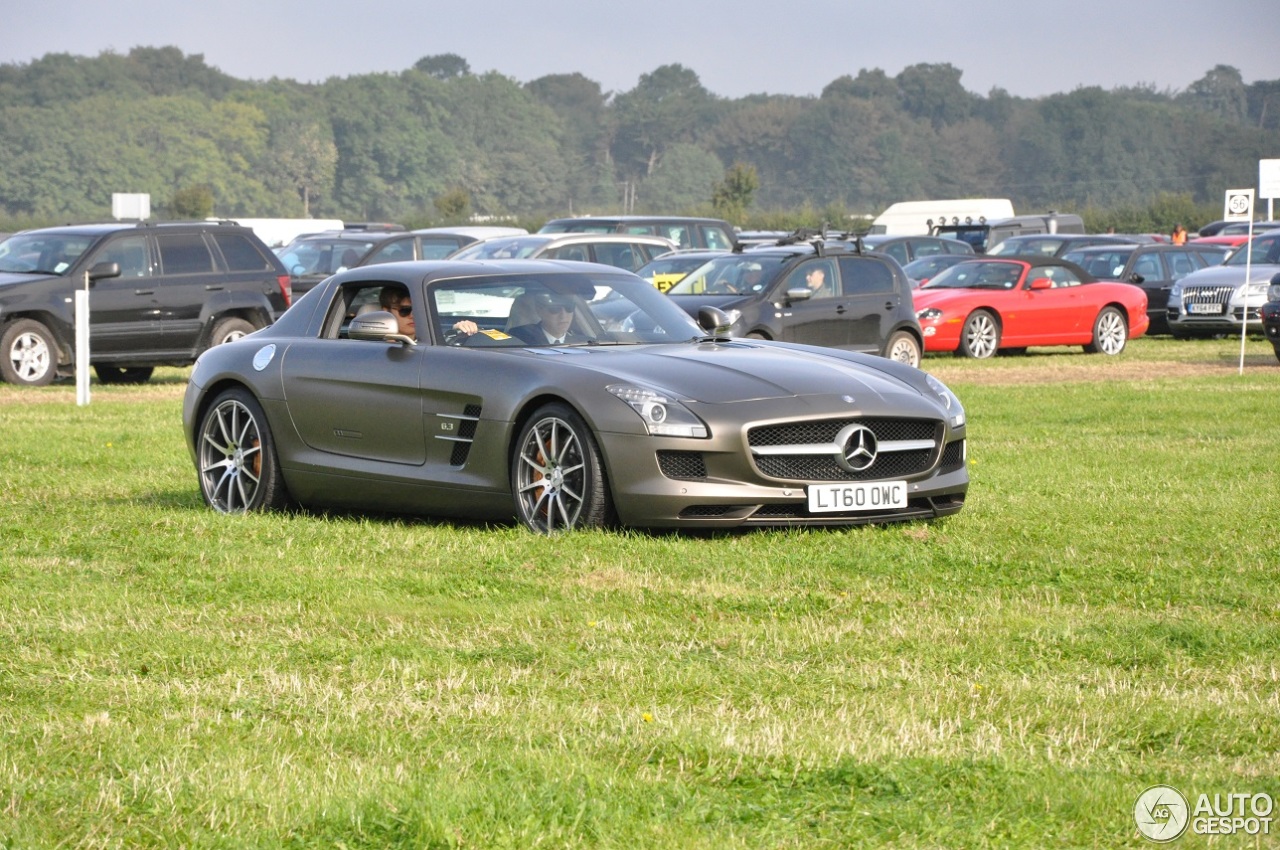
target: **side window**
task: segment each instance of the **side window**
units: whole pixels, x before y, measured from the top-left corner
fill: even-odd
[[[1170,253],[1165,255],[1170,267],[1170,279],[1178,280],[1201,267],[1192,253]]]
[[[891,293],[895,291],[896,285],[893,273],[889,266],[882,262],[871,258],[849,257],[840,257],[841,284],[844,295],[853,295]]]
[[[381,246],[371,254],[365,265],[411,260],[413,259],[413,240],[405,239],[390,242]]]
[[[623,243],[599,243],[594,246],[595,256],[595,261],[617,267],[633,271],[643,265],[642,259],[638,257],[629,244]]]
[[[908,255],[908,247],[906,243],[902,242],[896,242],[888,245],[883,249],[885,253],[897,260],[900,265],[904,265],[909,262]]]
[[[589,261],[590,259],[585,245],[567,245],[547,251],[543,256],[552,259],[556,259],[578,261]]]
[[[707,225],[700,225],[699,229],[707,249],[725,250],[732,249],[734,242],[732,235],[725,231],[723,227]]]
[[[1131,272],[1142,275],[1146,280],[1158,280],[1164,277],[1157,254],[1141,254],[1135,262]]]
[[[216,270],[212,255],[200,233],[157,233],[156,238],[160,257],[162,274],[169,275],[208,273]]]
[[[662,228],[661,235],[673,241],[681,248],[689,248],[694,247],[693,235],[689,228],[685,226],[668,225]]]
[[[147,237],[143,235],[132,235],[111,240],[92,261],[95,264],[101,262],[115,262],[119,264],[121,278],[147,277],[151,275],[151,264],[148,256]]]
[[[385,309],[380,302],[380,296],[384,286],[378,285],[362,284],[344,286],[337,293],[321,333],[321,338],[330,339],[347,339],[348,326],[356,316],[369,312]]]
[[[1079,285],[1081,281],[1073,272],[1063,266],[1042,266],[1040,267],[1032,267],[1027,276],[1028,282],[1041,278],[1048,278],[1052,283],[1052,288],[1061,288]]]
[[[945,246],[941,243],[930,240],[912,240],[911,243],[914,250],[914,254],[917,259],[923,257],[940,254],[945,252]]]
[[[267,271],[273,269],[273,265],[262,253],[252,240],[241,233],[215,231],[212,235],[230,270],[235,271]]]
[[[461,247],[456,240],[440,238],[423,238],[421,242],[421,254],[423,259],[443,259]]]
[[[831,298],[836,295],[838,282],[830,260],[810,260],[800,264],[787,276],[784,291],[794,289],[807,288],[812,292],[810,299]]]

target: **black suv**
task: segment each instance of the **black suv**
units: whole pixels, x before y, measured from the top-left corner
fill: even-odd
[[[915,316],[910,284],[900,265],[887,254],[859,250],[856,242],[849,248],[827,245],[820,238],[812,242],[760,247],[713,257],[671,287],[666,293],[693,317],[704,304],[722,309],[733,319],[732,335],[786,341],[872,352],[918,367],[922,348],[922,332]]]
[[[90,360],[102,383],[140,383],[149,379],[155,365],[189,365],[208,347],[240,337],[272,323],[288,307],[292,297],[290,277],[278,259],[249,228],[218,222],[176,222],[168,223],[111,223],[61,226],[19,232],[0,242],[0,377],[11,383],[41,386],[73,371],[75,342],[73,292],[89,283]]]

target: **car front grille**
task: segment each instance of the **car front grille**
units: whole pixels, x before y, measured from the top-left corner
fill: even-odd
[[[1227,304],[1237,287],[1230,286],[1206,286],[1204,287],[1190,287],[1183,290],[1183,305],[1196,304]]]
[[[867,418],[860,419],[817,420],[756,427],[749,430],[748,440],[756,466],[764,476],[791,481],[856,481],[906,477],[925,473],[937,462],[945,425],[939,420],[916,419]],[[847,445],[838,445],[841,433],[852,427],[861,426],[869,431],[875,446],[874,460],[864,469],[851,469],[841,463]]]
[[[707,469],[702,453],[689,451],[658,450],[657,456],[659,467],[664,476],[672,479],[683,480],[698,480],[707,478]]]

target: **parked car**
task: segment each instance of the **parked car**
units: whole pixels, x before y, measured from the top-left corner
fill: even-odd
[[[471,226],[447,226],[419,229],[395,234],[373,245],[356,265],[360,266],[380,263],[427,259],[442,259],[475,242],[498,237],[527,235],[525,228],[505,226]]]
[[[917,316],[924,333],[926,352],[953,352],[966,357],[987,358],[999,352],[1022,353],[1030,346],[1082,345],[1087,353],[1120,354],[1129,339],[1140,336],[1147,330],[1146,296],[1142,289],[1132,284],[1100,281],[1079,266],[1057,258],[1039,256],[974,258],[944,270],[914,293]]]
[[[1271,279],[1266,296],[1268,300],[1261,309],[1264,334],[1271,343],[1278,360],[1280,360],[1280,273]]]
[[[650,281],[659,291],[666,292],[676,283],[685,277],[688,273],[701,266],[710,258],[727,254],[726,250],[709,250],[691,249],[673,251],[655,258],[635,272],[639,276]]]
[[[1034,255],[1060,257],[1068,251],[1095,245],[1118,245],[1135,244],[1138,237],[1101,234],[1056,234],[1012,235],[986,251],[987,256]]]
[[[974,249],[967,243],[959,240],[941,237],[923,236],[868,235],[861,237],[862,246],[866,249],[887,254],[904,266],[917,259],[940,255],[974,255]]]
[[[974,254],[936,254],[915,260],[903,266],[904,272],[907,276],[913,289],[917,289],[941,271],[958,263],[974,258]]]
[[[1077,214],[1055,213],[1020,215],[1002,219],[991,219],[984,221],[942,223],[932,226],[931,235],[959,239],[971,245],[976,253],[983,254],[1009,237],[1022,235],[1045,234],[1084,234],[1083,220]]]
[[[913,314],[911,286],[898,263],[885,254],[829,248],[820,240],[816,242],[758,248],[712,258],[669,289],[667,295],[693,317],[704,305],[722,309],[732,318],[732,334],[753,339],[779,340],[876,353],[914,366],[919,364],[923,336]],[[822,281],[817,289],[811,283],[820,276]]]
[[[607,233],[537,233],[520,236],[501,237],[477,242],[465,247],[451,255],[451,259],[558,259],[602,263],[635,272],[657,256],[669,252],[676,247],[670,240],[652,235]]]
[[[292,286],[295,296],[300,296],[333,273],[358,266],[382,243],[401,238],[407,233],[403,230],[374,229],[353,229],[317,233],[300,236],[276,251],[292,278]]]
[[[537,533],[599,526],[698,527],[840,525],[934,518],[961,510],[967,489],[965,413],[959,400],[934,377],[896,362],[833,349],[727,338],[720,311],[707,310],[701,327],[648,283],[611,267],[558,261],[435,261],[367,266],[336,274],[310,292],[270,330],[206,353],[192,371],[183,404],[184,431],[202,497],[213,510],[226,513],[303,506],[498,520],[515,517]],[[514,334],[526,305],[567,308],[582,344],[532,346]],[[593,311],[597,303],[627,301],[641,331],[604,330]],[[386,288],[411,301],[417,338],[401,334],[397,316],[379,309]],[[464,319],[481,325],[461,346],[450,345],[451,330]]]
[[[1229,251],[1224,247],[1190,243],[1182,246],[1160,244],[1104,246],[1095,246],[1073,249],[1062,255],[1063,259],[1077,264],[1099,279],[1127,282],[1140,286],[1147,293],[1148,334],[1168,334],[1167,309],[1168,294],[1175,282],[1200,269],[1220,264]]]
[[[736,241],[734,228],[726,221],[713,218],[673,216],[620,215],[616,216],[589,216],[552,219],[541,227],[539,233],[617,233],[654,235],[668,239],[680,248],[731,249]]]
[[[1246,332],[1263,332],[1259,309],[1267,299],[1267,291],[1271,278],[1280,272],[1280,230],[1273,230],[1254,237],[1252,241],[1235,249],[1220,265],[1199,270],[1175,283],[1169,293],[1167,308],[1167,320],[1171,333],[1177,338],[1231,333],[1240,334],[1244,323]]]
[[[75,359],[73,292],[90,281],[90,361],[102,383],[145,383],[157,365],[189,365],[207,348],[238,338],[272,323],[291,303],[291,280],[278,259],[250,229],[225,223],[176,222],[155,224],[115,223],[59,226],[18,232],[0,243],[0,378],[14,384],[46,385],[60,375],[73,375]]]

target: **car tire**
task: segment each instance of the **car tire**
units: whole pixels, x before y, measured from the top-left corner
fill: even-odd
[[[914,335],[906,331],[897,331],[891,335],[886,344],[883,356],[888,359],[903,363],[918,368],[921,361],[921,347]]]
[[[95,365],[94,368],[99,380],[103,384],[143,384],[150,380],[154,370],[152,367],[122,367],[107,365]]]
[[[1085,353],[1100,353],[1111,356],[1119,355],[1125,348],[1128,337],[1128,328],[1123,314],[1116,307],[1104,307],[1094,321],[1092,342],[1083,346]]]
[[[56,339],[47,326],[33,319],[19,319],[6,324],[0,336],[0,376],[5,382],[28,386],[44,386],[52,383],[57,374],[58,348]]]
[[[1280,361],[1280,343],[1273,343],[1273,349],[1278,361]]]
[[[202,496],[209,506],[220,513],[241,513],[249,511],[282,509],[288,505],[289,499],[268,421],[262,408],[251,393],[241,387],[232,387],[222,392],[203,410],[195,433],[197,468]]]
[[[573,409],[562,403],[550,403],[538,409],[520,431],[512,458],[510,477],[517,516],[527,527],[538,533],[549,534],[577,529],[602,527],[612,522],[613,510],[600,452],[589,427]]]
[[[210,337],[210,348],[229,342],[235,341],[257,330],[255,326],[246,320],[235,317],[220,319],[213,327]]]
[[[965,357],[985,359],[992,357],[999,348],[1000,334],[1000,326],[995,316],[987,310],[976,310],[967,317],[961,332],[958,354]]]

